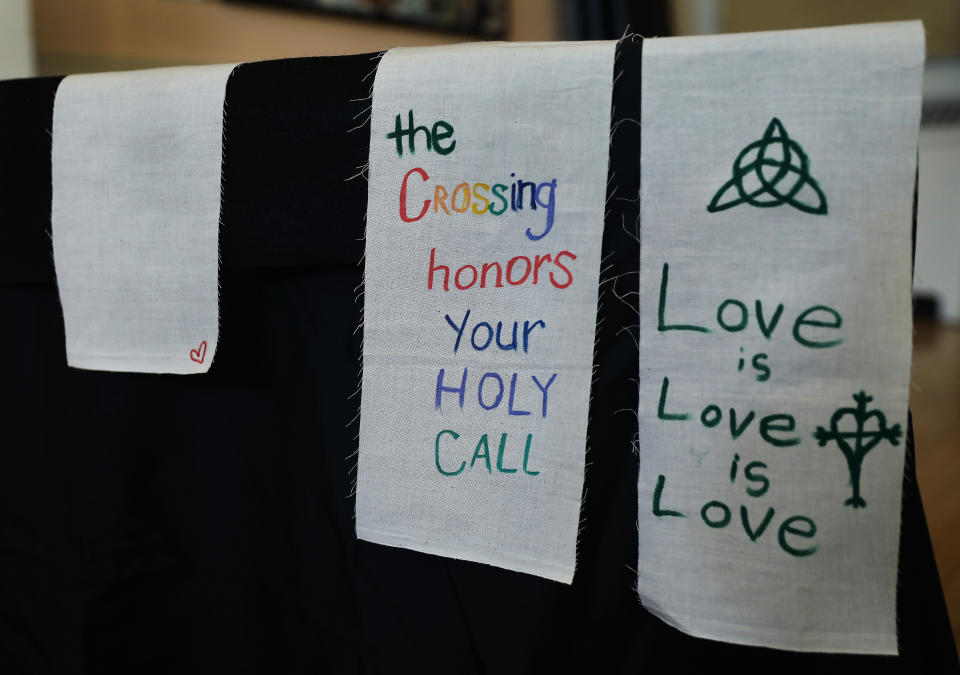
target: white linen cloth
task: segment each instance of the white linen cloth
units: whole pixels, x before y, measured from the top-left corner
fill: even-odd
[[[643,54],[642,105],[639,545],[638,590],[644,606],[674,626],[697,637],[804,651],[897,653],[896,595],[901,499],[911,353],[911,227],[924,48],[922,25],[912,22],[821,29],[645,41]]]
[[[390,50],[380,62],[373,91],[365,270],[364,340],[356,524],[359,539],[503,567],[569,583],[573,577],[582,486],[606,183],[615,42],[567,44],[482,44]],[[522,206],[512,196],[514,188],[522,188]],[[408,127],[418,128],[411,149]],[[400,195],[406,177],[405,204]]]
[[[224,94],[233,64],[70,76],[62,80],[55,98],[52,134],[52,228],[55,268],[64,318],[68,366],[113,371],[191,374],[209,370],[218,341],[218,242]]]

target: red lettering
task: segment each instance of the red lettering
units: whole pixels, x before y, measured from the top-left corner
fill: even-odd
[[[460,290],[467,290],[476,286],[480,288],[493,287],[502,288],[504,275],[509,286],[518,286],[526,283],[537,284],[540,278],[541,268],[548,273],[550,284],[557,289],[565,289],[572,285],[574,277],[569,261],[578,259],[574,253],[564,250],[554,254],[538,254],[532,257],[521,255],[510,258],[505,265],[497,261],[471,263],[460,265],[452,275],[455,289]],[[430,253],[428,275],[428,290],[432,290],[438,272],[442,274],[442,286],[444,291],[450,291],[451,266],[437,263],[436,248],[431,248]],[[521,274],[519,266],[525,266]]]
[[[560,268],[567,276],[567,281],[561,284],[556,281],[553,271],[549,274],[551,282],[556,288],[561,289],[569,287],[573,281],[573,276],[569,269],[560,262],[562,257],[568,257],[572,260],[576,260],[577,256],[570,252],[565,250],[559,252],[554,260],[555,266]]]
[[[468,264],[463,266],[458,269],[455,275],[455,285],[460,290],[465,290],[470,288],[476,283],[478,274],[477,269],[473,266]],[[460,279],[461,273],[467,269],[471,270],[473,275],[469,284],[463,285],[461,284]]]
[[[538,281],[539,271],[543,263],[551,261],[551,254],[542,255],[535,255],[535,261],[533,273],[533,279],[532,283],[537,285]]]
[[[507,282],[512,285],[519,285],[523,283],[530,274],[532,266],[530,259],[524,256],[516,256],[510,259],[507,264],[506,273]],[[519,260],[523,260],[526,264],[525,273],[518,281],[513,281],[511,273],[515,265]]]
[[[480,287],[482,288],[486,287],[487,272],[492,268],[496,268],[496,287],[503,287],[502,280],[502,266],[497,262],[493,262],[489,263],[483,263],[482,266]]]
[[[443,287],[445,291],[449,290],[449,267],[442,265],[435,265],[435,248],[432,248],[430,254],[430,265],[428,277],[428,290],[432,290],[435,271],[442,270],[444,275]]]
[[[402,220],[407,223],[414,222],[422,218],[428,210],[430,204],[430,200],[425,200],[423,207],[418,216],[414,218],[408,218],[406,208],[407,182],[410,175],[416,172],[420,175],[423,181],[429,180],[429,176],[422,168],[416,167],[407,172],[404,176],[401,186],[399,200],[399,214]]]

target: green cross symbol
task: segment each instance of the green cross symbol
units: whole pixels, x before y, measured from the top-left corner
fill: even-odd
[[[860,477],[862,462],[866,454],[883,440],[897,446],[902,433],[899,423],[888,429],[885,415],[879,410],[867,411],[867,405],[874,398],[861,391],[852,397],[857,404],[856,408],[849,407],[836,410],[831,417],[829,431],[819,425],[814,435],[821,448],[831,441],[836,442],[847,461],[853,495],[843,503],[856,509],[866,507],[866,502],[860,495]],[[841,431],[838,424],[845,416],[852,416],[856,424],[856,429],[852,431]],[[876,429],[866,430],[865,425],[872,418],[876,419],[877,423]]]
[[[758,207],[775,207],[786,203],[806,213],[823,215],[827,214],[827,200],[816,180],[811,176],[808,156],[798,143],[789,137],[782,123],[776,118],[772,118],[762,138],[747,145],[738,155],[733,166],[733,177],[718,190],[707,207],[708,212],[718,212],[746,203]]]

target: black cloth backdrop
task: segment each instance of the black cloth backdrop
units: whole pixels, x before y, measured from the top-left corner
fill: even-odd
[[[350,132],[363,119],[375,55],[285,60],[241,65],[227,85],[221,243],[221,333],[215,360],[206,376],[165,376],[84,371],[66,367],[62,318],[54,279],[49,232],[51,119],[58,78],[0,82],[0,575],[0,673],[594,672],[691,671],[705,667],[733,666],[743,672],[860,670],[879,673],[955,670],[958,665],[913,469],[912,433],[907,445],[898,601],[900,657],[801,654],[718,643],[685,636],[645,611],[636,597],[636,421],[637,385],[636,317],[641,40],[622,41],[617,58],[604,256],[582,531],[575,582],[570,586],[496,568],[356,541],[351,486],[355,469],[359,374],[363,236],[367,184],[354,176],[368,158],[369,125]]]

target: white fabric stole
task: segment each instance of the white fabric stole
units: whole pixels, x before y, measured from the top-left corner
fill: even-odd
[[[694,636],[783,649],[896,654],[896,593],[901,497],[911,352],[911,220],[924,50],[922,25],[917,22],[708,37],[649,40],[644,43],[642,103],[639,546],[638,591],[645,606],[669,623]]]
[[[504,567],[568,583],[573,577],[582,485],[608,161],[609,127],[615,42],[567,44],[482,44],[390,50],[379,64],[373,92],[365,269],[363,373],[356,513],[357,537],[373,542]]]
[[[209,370],[218,341],[218,245],[224,100],[226,83],[234,64],[69,76],[60,83],[55,99],[52,132],[52,225],[54,260],[64,319],[68,365],[79,368],[115,371],[192,374]]]

